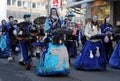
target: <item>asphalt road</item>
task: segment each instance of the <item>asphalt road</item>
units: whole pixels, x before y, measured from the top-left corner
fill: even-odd
[[[108,66],[107,67],[107,71],[85,71],[75,70],[73,66],[71,66],[71,71],[70,75],[66,76],[55,76],[43,77],[35,75],[34,71],[35,67],[36,66],[32,66],[32,69],[30,71],[26,71],[24,67],[19,65],[18,63],[19,57],[20,56],[15,56],[15,62],[11,63],[9,63],[8,64],[7,59],[1,59],[0,57],[0,81],[120,81],[120,69],[113,69]],[[73,65],[75,58],[72,58],[71,61]],[[34,59],[34,65],[35,63],[36,62],[38,61]]]

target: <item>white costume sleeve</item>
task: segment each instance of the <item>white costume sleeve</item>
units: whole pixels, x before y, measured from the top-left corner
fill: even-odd
[[[92,35],[89,33],[91,29],[91,24],[86,24],[85,30],[84,33],[86,37],[90,38]]]

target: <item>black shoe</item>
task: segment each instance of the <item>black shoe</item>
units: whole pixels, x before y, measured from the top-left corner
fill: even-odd
[[[19,64],[23,66],[25,65],[23,61],[19,61]]]

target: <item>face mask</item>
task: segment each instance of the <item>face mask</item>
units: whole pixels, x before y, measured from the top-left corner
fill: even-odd
[[[30,17],[26,17],[25,20],[25,21],[29,22],[30,21]]]
[[[53,9],[52,11],[52,15],[55,15],[56,14],[56,10]]]
[[[106,23],[110,23],[110,18],[107,18],[106,21]]]
[[[13,18],[10,18],[9,22],[10,21],[12,24],[14,22]]]
[[[6,25],[6,22],[3,21],[2,24],[5,25]]]
[[[98,19],[99,18],[95,15],[92,17],[93,21],[97,21]]]

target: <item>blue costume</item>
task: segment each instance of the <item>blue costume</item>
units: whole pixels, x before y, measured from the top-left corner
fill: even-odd
[[[59,21],[56,23],[56,27],[54,28],[52,24],[51,18],[47,18],[45,24],[45,32],[49,32],[48,33],[47,37],[49,41],[47,43],[43,51],[42,52],[41,54],[40,52],[40,60],[35,71],[36,74],[39,75],[44,75],[42,76],[51,75],[55,75],[57,74],[66,75],[70,73],[69,61],[68,63],[69,59],[66,47],[65,46],[62,42],[62,44],[55,44],[52,42],[54,38],[51,38],[55,36],[51,35],[51,32],[56,29],[61,27],[61,25]],[[59,37],[58,35],[57,40]]]
[[[109,61],[109,65],[113,68],[115,68],[120,69],[120,41],[119,41],[115,48],[114,49],[114,50],[111,56]]]
[[[28,53],[29,49],[27,48],[30,47],[29,44],[29,40],[24,40],[26,41],[20,40],[19,43],[20,47],[23,57],[24,62],[25,64],[29,64],[31,61],[30,57]],[[28,38],[30,34],[29,32],[30,26],[31,28],[32,23],[28,23],[30,22],[26,23],[27,24],[23,27],[22,28],[26,30],[25,34]]]
[[[6,58],[11,56],[11,52],[9,39],[6,34],[2,34],[1,36],[0,34],[0,57]],[[1,32],[2,32],[2,31],[1,30]]]
[[[113,51],[112,43],[112,39],[110,38],[113,36],[107,36],[109,37],[109,42],[105,43],[104,41],[104,44],[106,53],[106,57],[108,61],[109,59],[110,58]],[[101,32],[105,34],[110,33],[111,33],[111,35],[115,32],[112,30],[112,25],[110,24],[102,24],[101,27]]]
[[[85,44],[82,49],[82,50],[79,54],[74,64],[74,66],[76,69],[87,70],[106,70],[106,57],[103,43],[102,42],[100,39],[90,39],[91,37],[97,35],[97,34],[101,34],[100,29],[97,28],[97,26],[91,23],[88,23],[85,28],[85,35],[87,39],[87,40]]]

